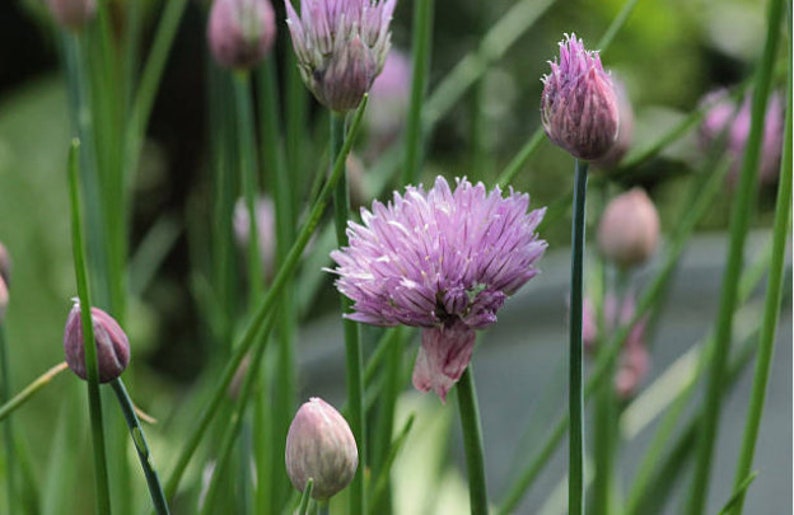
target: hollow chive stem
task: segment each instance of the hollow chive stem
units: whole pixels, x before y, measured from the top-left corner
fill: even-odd
[[[584,496],[583,463],[584,448],[583,413],[583,396],[582,327],[583,291],[583,262],[585,239],[585,215],[588,163],[577,159],[575,165],[575,175],[572,235],[570,337],[569,376],[569,416],[570,420],[569,443],[569,514],[580,515],[584,512],[583,500]]]
[[[473,376],[472,365],[468,366],[458,383],[458,402],[462,429],[468,476],[470,505],[472,515],[488,515],[488,501],[484,457],[483,442],[479,412]]]
[[[146,479],[147,484],[157,515],[166,515],[170,513],[157,473],[150,460],[150,454],[147,442],[133,403],[129,396],[121,378],[116,378],[111,383],[128,427]]]

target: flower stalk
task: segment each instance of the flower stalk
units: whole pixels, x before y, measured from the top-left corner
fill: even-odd
[[[469,486],[470,507],[472,515],[488,515],[488,502],[482,432],[472,368],[471,363],[464,372],[458,383],[458,401],[467,467]]]

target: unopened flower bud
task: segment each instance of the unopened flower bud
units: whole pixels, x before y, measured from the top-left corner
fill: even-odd
[[[638,265],[643,263],[651,257],[657,248],[660,230],[660,223],[657,211],[652,201],[641,188],[635,188],[616,197],[610,201],[603,213],[598,230],[598,244],[601,252],[605,258],[624,268]]]
[[[313,479],[312,497],[319,500],[328,499],[346,487],[354,477],[358,464],[358,453],[354,437],[346,421],[338,411],[321,399],[312,398],[301,406],[292,422],[287,436],[285,457],[287,472],[294,487],[300,491],[305,490],[308,480]]]
[[[75,31],[81,30],[86,25],[93,19],[96,13],[96,0],[48,0],[49,7],[58,24],[65,28]]]
[[[592,160],[603,157],[614,144],[619,131],[619,114],[617,94],[610,77],[604,70],[597,52],[585,50],[582,41],[572,34],[559,44],[560,48],[559,62],[551,62],[551,73],[543,77],[544,87],[541,102],[542,125],[551,141],[579,159]]]
[[[226,68],[243,69],[250,69],[259,63],[271,49],[275,40],[276,30],[274,10],[269,0],[215,0],[210,11],[207,33],[210,49],[217,63]]]
[[[98,308],[91,308],[94,335],[98,368],[99,380],[102,383],[108,382],[120,376],[129,363],[130,355],[129,343],[126,335],[119,325],[109,314]],[[83,330],[81,318],[81,307],[76,301],[67,319],[64,335],[64,347],[67,363],[71,370],[82,379],[87,379],[85,360]]]
[[[410,96],[412,73],[411,63],[408,56],[394,48],[389,51],[381,72],[373,82],[365,115],[371,141],[371,145],[381,150],[394,141],[399,134],[405,122]]]
[[[603,156],[595,160],[594,164],[600,168],[608,170],[616,168],[624,156],[630,148],[633,140],[634,124],[634,114],[632,105],[624,84],[620,81],[612,77],[612,81],[616,91],[618,100],[619,124],[619,129],[617,137],[614,143],[608,152]]]
[[[257,242],[265,278],[273,277],[276,250],[275,217],[275,206],[273,200],[268,196],[261,196],[255,199],[254,210],[256,220]],[[236,242],[243,248],[248,246],[250,238],[250,220],[249,211],[244,198],[239,198],[235,205],[233,217],[233,226]]]
[[[390,44],[390,23],[396,0],[301,0],[301,18],[297,14],[289,0],[285,0],[287,19],[300,72],[305,83],[320,103],[334,111],[343,112],[356,108],[383,67]]]
[[[12,267],[10,255],[4,245],[0,242],[0,277],[5,283],[6,288],[10,287],[10,283],[11,269]]]
[[[7,307],[9,300],[9,295],[6,283],[1,277],[0,280],[0,326],[4,320]]]

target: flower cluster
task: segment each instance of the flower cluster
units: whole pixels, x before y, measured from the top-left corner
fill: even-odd
[[[354,301],[354,313],[347,315],[352,320],[382,326],[408,325],[423,328],[422,343],[414,370],[413,383],[421,391],[433,390],[443,399],[468,365],[474,347],[475,330],[484,328],[496,322],[496,314],[507,298],[538,273],[535,265],[548,245],[534,232],[545,214],[545,208],[528,212],[529,196],[511,191],[505,198],[498,187],[488,194],[482,182],[474,185],[465,179],[458,179],[454,192],[444,178],[438,176],[433,188],[426,192],[422,187],[409,186],[403,196],[395,191],[392,202],[385,205],[375,200],[371,211],[362,208],[362,223],[348,222],[349,246],[330,254],[339,266],[333,271],[340,276],[336,283],[339,290]]]
[[[541,78],[544,85],[541,102],[541,117],[545,132],[552,141],[578,159],[591,160],[603,157],[612,147],[618,135],[619,127],[619,104],[616,91],[609,75],[604,70],[597,52],[585,50],[582,41],[572,34],[559,44],[560,48],[559,62],[550,62],[551,73]]]
[[[356,108],[383,67],[390,44],[391,35],[389,28],[396,0],[301,0],[301,16],[299,17],[289,0],[286,0],[287,21],[302,78],[319,102],[332,110],[343,112]]]

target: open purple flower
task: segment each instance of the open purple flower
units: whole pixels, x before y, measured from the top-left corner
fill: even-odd
[[[383,326],[405,325],[423,328],[422,343],[413,373],[413,386],[422,391],[434,390],[443,401],[449,389],[460,377],[470,361],[475,341],[475,330],[484,328],[496,322],[496,314],[507,298],[538,273],[535,263],[544,253],[547,243],[539,239],[535,230],[545,214],[545,208],[528,212],[530,196],[511,191],[505,199],[498,187],[488,194],[482,182],[473,185],[464,178],[458,179],[454,193],[444,178],[439,176],[428,193],[421,187],[408,186],[403,196],[395,192],[392,201],[385,205],[375,200],[371,211],[361,208],[362,223],[348,222],[349,246],[330,253],[338,266],[333,272],[338,274],[337,289],[354,301],[354,312],[346,317],[360,322]]]

